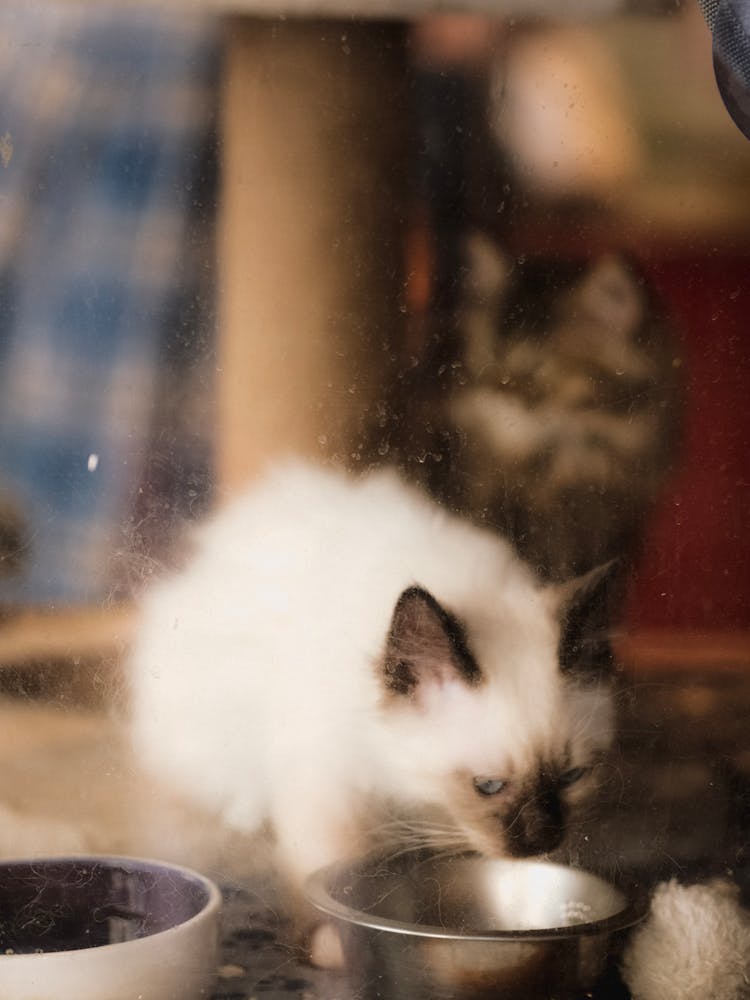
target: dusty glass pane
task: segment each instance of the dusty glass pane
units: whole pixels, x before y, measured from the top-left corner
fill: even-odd
[[[740,4],[638,4],[592,17],[589,12],[435,15],[407,21],[207,11],[163,5],[5,4],[0,23],[0,856],[34,861],[9,875],[13,915],[42,900],[42,951],[79,935],[89,944],[130,938],[214,905],[204,882],[167,875],[169,902],[159,911],[161,871],[39,868],[48,855],[131,855],[188,865],[220,885],[224,905],[216,956],[187,945],[170,967],[186,970],[179,990],[219,997],[487,996],[507,973],[479,942],[395,948],[352,935],[348,975],[319,968],[338,950],[303,897],[303,881],[317,867],[376,847],[399,859],[394,905],[410,925],[483,920],[502,910],[480,862],[443,883],[423,898],[409,849],[547,858],[586,868],[618,885],[600,918],[622,920],[619,904],[675,877],[700,888],[686,903],[725,921],[700,973],[742,963],[748,935],[736,900],[748,903],[750,541],[748,537],[750,146],[747,136],[747,37]],[[518,996],[591,990],[593,996],[656,996],[642,951],[620,963],[605,934],[602,949],[519,951],[533,973]],[[599,890],[564,880],[560,927],[592,920]],[[692,939],[678,920],[661,945],[677,990]],[[381,869],[353,868],[377,911]],[[267,470],[291,452],[308,464],[269,481]],[[82,880],[94,893],[72,917],[65,900]],[[33,950],[12,919],[2,951]],[[533,866],[516,884],[527,898],[543,877]],[[200,981],[198,963],[219,971],[214,986]]]

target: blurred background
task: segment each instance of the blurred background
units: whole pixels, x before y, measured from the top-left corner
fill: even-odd
[[[0,13],[2,46],[0,214],[0,501],[4,545],[0,597],[5,607],[102,604],[124,597],[166,557],[184,522],[206,511],[214,484],[217,307],[216,216],[219,204],[219,101],[223,26],[217,18],[193,14],[175,19],[166,10],[10,3]],[[410,30],[410,96],[417,137],[410,162],[413,182],[405,247],[410,331],[440,324],[460,306],[463,238],[474,230],[492,234],[509,254],[586,257],[614,249],[634,256],[669,316],[682,390],[682,431],[641,551],[627,616],[631,627],[741,632],[750,625],[747,515],[750,408],[747,335],[750,146],[721,103],[713,75],[710,34],[696,4],[682,3],[655,10],[560,22],[456,15],[417,21]]]
[[[39,816],[53,840],[58,817],[109,817],[118,836],[134,824],[112,775],[124,776],[102,708],[113,700],[139,589],[183,558],[186,530],[247,483],[274,455],[291,450],[357,470],[391,462],[466,515],[507,530],[545,578],[588,567],[560,542],[596,540],[588,559],[626,552],[620,651],[625,665],[621,748],[597,845],[607,864],[648,877],[701,869],[741,872],[750,895],[750,752],[747,741],[750,641],[750,142],[730,116],[716,85],[710,28],[694,0],[554,4],[454,4],[483,12],[428,16],[425,3],[381,3],[389,21],[358,21],[350,3],[319,0],[316,18],[284,16],[262,2],[196,5],[11,2],[0,6],[0,691],[0,704],[0,802]],[[7,815],[0,827],[0,853],[17,853]],[[273,927],[257,960],[277,969]],[[155,798],[152,835],[157,852],[171,850],[156,819]],[[488,399],[513,417],[487,421]],[[244,962],[240,935],[225,960]]]
[[[1,171],[0,416],[0,491],[4,548],[0,586],[5,605],[97,604],[121,594],[133,553],[154,546],[176,517],[205,506],[210,464],[210,361],[202,374],[196,370],[213,348],[215,318],[213,222],[216,210],[216,111],[219,55],[217,26],[203,17],[169,18],[164,12],[10,3],[0,13],[3,154]]]

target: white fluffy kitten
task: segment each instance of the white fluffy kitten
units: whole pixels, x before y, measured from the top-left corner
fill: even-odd
[[[552,850],[561,842],[570,812],[593,783],[592,766],[611,738],[612,719],[606,639],[598,629],[603,603],[596,579],[577,589],[542,589],[504,540],[447,514],[387,472],[356,480],[293,462],[277,470],[204,526],[189,568],[156,586],[145,598],[132,657],[132,742],[141,762],[176,789],[217,812],[226,825],[249,832],[270,824],[281,870],[297,887],[316,867],[367,848],[388,819],[425,814],[442,844],[469,846],[489,855],[528,855]]]

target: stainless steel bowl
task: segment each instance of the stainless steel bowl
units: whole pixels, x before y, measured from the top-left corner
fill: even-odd
[[[489,997],[524,1000],[575,997],[593,985],[626,929],[643,917],[646,908],[598,876],[577,869],[537,860],[496,860],[471,857],[431,858],[420,855],[406,855],[389,861],[373,857],[324,869],[309,880],[306,893],[314,906],[334,920],[340,931],[348,973],[357,996],[373,1000],[476,1000]]]

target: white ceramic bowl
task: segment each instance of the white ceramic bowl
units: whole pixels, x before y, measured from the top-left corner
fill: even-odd
[[[210,994],[217,965],[218,923],[221,901],[219,890],[211,881],[188,869],[155,861],[118,857],[76,857],[11,861],[0,864],[0,997],[4,1000],[197,1000]]]

